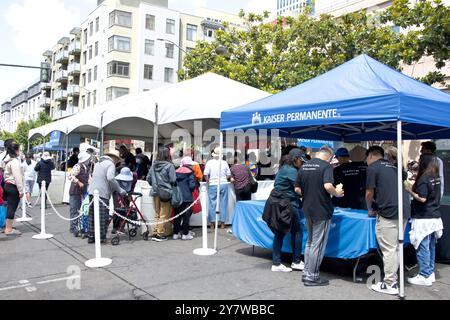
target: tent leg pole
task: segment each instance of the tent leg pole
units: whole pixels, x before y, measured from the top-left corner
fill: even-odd
[[[400,271],[399,288],[400,286],[399,295],[400,299],[405,299],[404,288],[404,276],[403,245],[404,239],[403,216],[403,181],[402,177],[403,173],[402,145],[402,122],[397,120],[397,137],[398,159],[397,171],[398,197],[398,218],[399,228],[398,232],[399,258],[399,267]]]
[[[66,140],[65,157],[65,171],[67,174],[68,170],[68,157],[69,147],[68,149],[69,141],[69,135],[66,130]]]
[[[158,148],[157,149],[158,139],[158,105],[156,102],[155,109],[155,119],[153,137],[153,147],[152,162],[152,166],[156,159],[156,155]]]
[[[101,141],[100,148],[100,155],[103,156],[104,154],[104,131],[102,127],[101,134],[101,139],[100,143]]]
[[[220,132],[220,138],[219,165],[219,173],[217,190],[216,207],[216,214],[215,227],[214,248],[217,252],[217,248],[218,228],[218,221],[220,214],[221,201],[220,197],[221,181],[221,175],[222,167],[221,169],[223,154],[223,150],[222,152],[223,146],[223,134],[224,133]],[[224,223],[227,221],[221,221]],[[225,186],[223,187],[227,187],[229,186]]]

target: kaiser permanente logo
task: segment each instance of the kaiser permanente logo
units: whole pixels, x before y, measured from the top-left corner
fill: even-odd
[[[269,115],[261,117],[261,115],[257,112],[252,115],[252,124],[255,125],[265,123],[278,123],[296,121],[314,120],[335,118],[339,118],[340,116],[336,109],[320,109],[322,110],[306,111],[302,112],[282,113]]]

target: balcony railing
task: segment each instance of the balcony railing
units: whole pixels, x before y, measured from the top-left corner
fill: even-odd
[[[65,80],[67,80],[68,76],[68,71],[66,70],[58,70],[60,71],[56,72],[55,77],[55,81],[58,82]]]
[[[65,110],[54,110],[52,116],[54,120],[57,120],[63,118],[68,117],[77,113],[78,113],[78,107],[77,107],[70,105],[69,104]]]
[[[39,102],[39,107],[45,107],[50,106],[51,102],[51,99],[46,97],[45,98],[41,98]]]
[[[68,87],[68,95],[71,96],[76,96],[80,94],[80,87],[77,85],[72,85]]]
[[[67,91],[68,90],[59,90],[54,93],[54,99],[57,100],[66,100],[68,96]]]
[[[41,82],[41,90],[51,89],[51,83],[47,83]]]
[[[73,74],[80,73],[81,67],[79,63],[71,63],[70,65],[69,63],[68,69],[68,73],[69,75]]]
[[[69,56],[68,50],[61,50],[55,55],[55,59],[57,63],[60,63],[68,60]]]
[[[76,41],[69,44],[69,54],[73,54],[81,52],[81,43],[80,41]]]

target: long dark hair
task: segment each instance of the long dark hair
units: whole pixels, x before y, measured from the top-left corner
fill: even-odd
[[[30,166],[31,162],[33,155],[31,153],[27,153],[26,156],[26,162],[28,166],[29,164]]]
[[[160,148],[159,148],[157,156],[157,161],[162,161],[171,162],[171,160],[170,149],[166,147],[162,147]]]
[[[436,156],[435,156],[431,154],[423,154],[420,156],[419,163],[419,167],[417,176],[415,184],[413,186],[413,191],[416,192],[416,188],[418,180],[424,175],[436,178],[437,177],[439,176],[439,165]]]
[[[20,145],[16,142],[15,141],[8,145],[8,147],[6,149],[6,153],[12,158],[17,158],[17,152],[20,148]]]

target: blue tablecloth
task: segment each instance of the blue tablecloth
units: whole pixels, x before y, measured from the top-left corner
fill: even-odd
[[[325,253],[325,257],[335,258],[350,259],[357,258],[369,252],[378,248],[375,232],[376,218],[367,216],[367,211],[359,210],[336,208],[333,217],[328,241]],[[273,233],[262,219],[265,201],[242,201],[237,203],[235,208],[232,226],[232,230],[235,237],[244,242],[249,244],[268,249],[272,249],[273,245]],[[306,220],[303,218],[301,222],[302,226],[303,234],[302,252],[304,253],[307,237]],[[284,238],[283,248],[282,252],[292,252],[290,241],[290,233]],[[405,233],[405,243],[409,243],[409,225]]]

